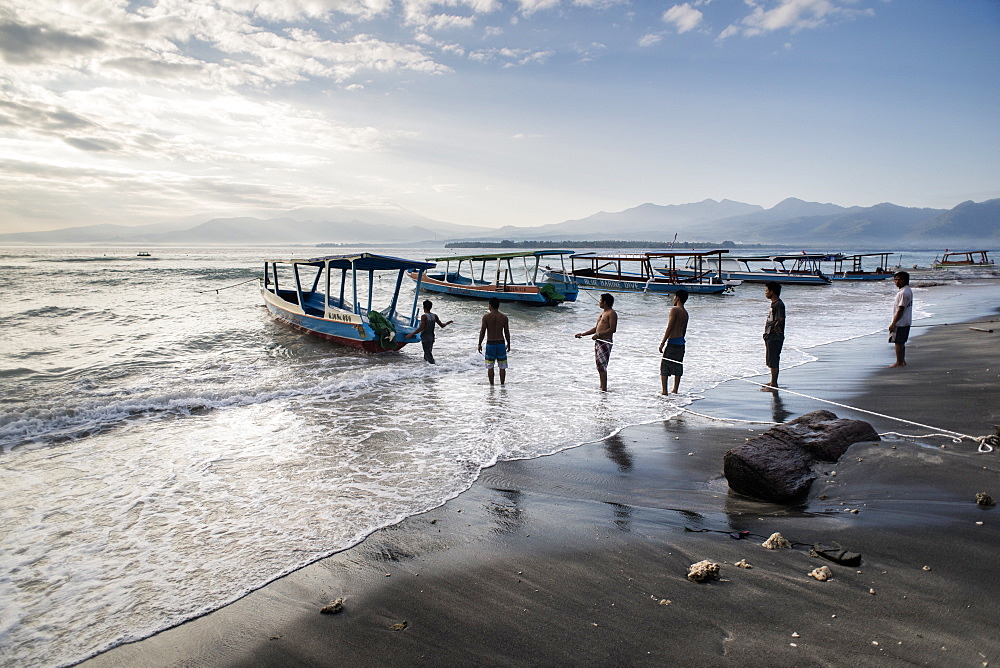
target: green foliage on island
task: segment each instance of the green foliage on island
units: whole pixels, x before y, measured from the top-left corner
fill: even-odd
[[[662,241],[599,240],[595,241],[520,241],[504,240],[499,242],[477,241],[452,242],[445,245],[446,248],[537,249],[553,248],[551,249],[602,248],[644,249],[651,248],[663,249],[672,247],[679,249],[723,249],[746,248],[776,248],[774,244],[769,245],[755,244],[742,244],[731,241],[724,241],[719,243],[680,241],[676,242]]]

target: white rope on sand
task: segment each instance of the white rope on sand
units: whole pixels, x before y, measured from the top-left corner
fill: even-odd
[[[989,453],[994,451],[994,446],[1000,447],[1000,435],[990,435],[977,437],[950,430],[945,429],[845,404],[782,388],[779,391],[843,408],[911,425],[930,430],[935,433],[920,436],[899,434],[895,432],[887,432],[882,435],[896,435],[908,438],[946,437],[957,443],[961,443],[965,438],[978,444],[977,452],[982,453]],[[713,370],[707,369],[711,372],[727,380],[737,380],[758,386],[762,388],[778,390],[768,385],[744,378],[719,373]],[[624,348],[642,354],[651,354],[644,350],[639,350],[629,347]],[[684,366],[683,362],[661,357],[668,361]],[[736,422],[749,422],[741,420],[729,420]],[[763,422],[760,424],[777,424]]]

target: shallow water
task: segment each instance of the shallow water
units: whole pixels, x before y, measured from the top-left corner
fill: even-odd
[[[598,392],[592,342],[572,336],[593,326],[599,312],[596,293],[581,292],[578,302],[548,309],[509,305],[512,345],[507,387],[489,388],[476,346],[483,303],[433,295],[435,313],[456,324],[438,332],[434,366],[424,364],[417,344],[397,353],[368,356],[298,334],[271,321],[253,282],[265,258],[324,254],[319,249],[156,249],[152,258],[136,258],[134,249],[0,249],[0,281],[7,299],[0,305],[0,481],[6,490],[0,502],[0,644],[12,664],[63,665],[218,607],[296,568],[354,544],[377,528],[438,505],[469,487],[483,468],[501,459],[534,457],[604,437],[628,425],[664,419],[728,377],[764,374],[761,333],[768,306],[761,285],[743,285],[730,295],[692,295],[683,394],[669,401],[659,397],[658,352],[670,300],[650,295],[617,294],[620,323],[609,371],[611,392]],[[885,329],[895,287],[882,283],[785,288],[789,332],[782,366],[807,363],[813,347]],[[986,305],[946,275],[943,287],[914,290],[921,317],[989,312]],[[387,254],[416,258],[445,255],[441,248],[382,249]],[[403,304],[414,299],[409,283]]]

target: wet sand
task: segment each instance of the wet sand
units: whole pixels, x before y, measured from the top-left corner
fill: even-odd
[[[686,414],[669,422],[631,427],[614,437],[543,458],[502,463],[485,471],[473,488],[439,508],[377,532],[356,547],[306,567],[222,609],[148,639],[120,647],[85,662],[85,666],[643,666],[981,666],[1000,663],[1000,640],[996,632],[996,603],[1000,598],[1000,508],[976,505],[975,493],[985,491],[1000,501],[999,453],[977,454],[975,443],[895,437],[853,446],[837,464],[823,467],[805,503],[792,507],[762,503],[731,494],[721,474],[723,452],[769,425],[718,421]],[[980,325],[994,333],[969,330],[974,323],[935,328],[910,341],[907,368],[886,370],[893,353],[882,334],[815,349],[819,361],[781,373],[780,384],[791,390],[975,436],[993,433],[1000,414],[1000,322]],[[785,392],[774,395],[732,380],[689,407],[704,415],[761,422],[784,421],[818,408],[871,422],[879,432],[927,433],[925,429],[836,407]],[[809,544],[837,544],[863,555],[860,567],[846,567],[808,556]],[[689,564],[705,559],[721,563],[721,580],[697,585],[686,578]],[[768,551],[759,544],[775,531],[797,544],[793,549]],[[821,583],[806,574],[826,564],[834,578]],[[321,615],[320,607],[343,597],[343,612]],[[734,567],[743,558],[754,568]],[[739,541],[729,533],[751,532]]]

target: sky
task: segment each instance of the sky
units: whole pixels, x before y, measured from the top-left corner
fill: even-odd
[[[942,208],[1000,197],[1000,0],[702,0],[651,2],[632,0],[5,0],[0,5],[0,232],[22,232],[103,223],[134,225],[248,215],[267,217],[302,206],[400,207],[434,220],[487,227],[543,225],[636,206],[729,199],[769,207],[788,197],[855,207],[890,202],[904,206]]]

